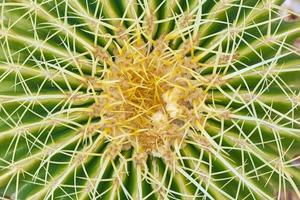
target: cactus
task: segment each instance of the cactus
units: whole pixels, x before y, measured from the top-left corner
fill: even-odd
[[[203,199],[215,200],[232,199],[256,199],[269,200],[300,199],[300,40],[300,1],[294,0],[184,0],[1,0],[0,6],[0,198],[24,200],[51,199]]]

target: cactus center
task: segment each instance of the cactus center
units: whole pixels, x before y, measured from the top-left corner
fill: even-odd
[[[157,151],[162,147],[169,147],[181,142],[198,118],[198,114],[205,99],[205,92],[197,85],[198,81],[193,80],[197,63],[193,61],[192,57],[185,57],[182,52],[171,50],[164,41],[160,39],[150,44],[139,45],[127,43],[118,52],[105,73],[103,91],[100,96],[101,117],[104,122],[104,128],[113,138],[117,138],[121,141],[139,149],[149,152]]]

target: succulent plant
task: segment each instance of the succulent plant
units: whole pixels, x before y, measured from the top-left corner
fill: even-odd
[[[300,14],[300,1],[294,0],[186,0],[1,0],[0,9],[0,199],[112,199],[210,199],[260,199],[264,200],[279,199],[300,199],[300,24],[298,19]]]

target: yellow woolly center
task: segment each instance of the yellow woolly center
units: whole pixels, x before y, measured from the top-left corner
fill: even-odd
[[[199,81],[193,81],[193,69],[197,67],[197,63],[190,57],[184,57],[181,51],[176,52],[170,49],[163,39],[155,41],[152,45],[146,44],[143,46],[126,43],[119,51],[105,74],[103,82],[107,83],[102,86],[103,91],[100,96],[100,104],[101,116],[104,121],[105,128],[112,138],[118,138],[122,141],[145,151],[150,152],[156,151],[163,146],[168,146],[173,145],[176,141],[180,142],[195,119],[200,108],[199,106],[204,100],[204,92],[195,84]]]

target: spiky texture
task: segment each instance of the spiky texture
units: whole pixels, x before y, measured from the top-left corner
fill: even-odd
[[[300,180],[299,164],[300,144],[300,57],[298,9],[299,2],[290,0],[284,3],[280,0],[56,0],[2,0],[0,6],[0,198],[9,199],[222,199],[281,199],[300,198],[299,184]]]

